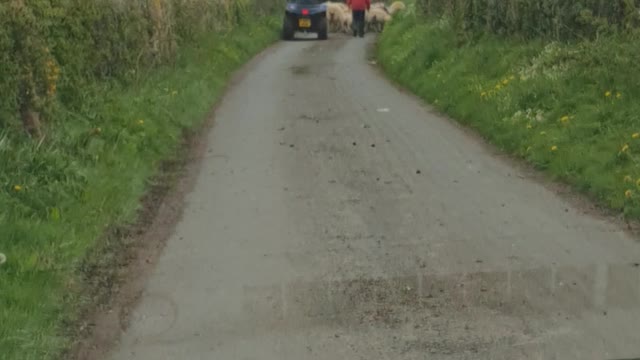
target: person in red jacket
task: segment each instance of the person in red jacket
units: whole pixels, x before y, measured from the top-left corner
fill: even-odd
[[[359,35],[360,38],[364,37],[365,21],[365,11],[369,10],[371,5],[370,0],[347,0],[347,4],[352,11],[353,23],[352,21],[353,36]]]

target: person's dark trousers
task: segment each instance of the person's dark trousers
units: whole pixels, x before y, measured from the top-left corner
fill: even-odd
[[[352,11],[353,23],[353,34],[354,36],[359,35],[360,37],[364,37],[365,23],[365,11],[363,10],[354,10]]]

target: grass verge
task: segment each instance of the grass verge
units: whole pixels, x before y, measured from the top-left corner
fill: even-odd
[[[71,345],[71,334],[65,326],[78,320],[79,310],[91,302],[82,279],[87,257],[95,249],[106,245],[96,243],[109,228],[135,223],[141,200],[162,162],[177,155],[184,131],[201,125],[214,102],[220,95],[232,72],[258,52],[277,39],[278,22],[273,18],[241,26],[230,33],[213,35],[197,42],[198,46],[183,49],[175,66],[150,71],[134,86],[124,88],[115,84],[89,84],[83,93],[82,107],[78,109],[57,109],[57,118],[43,143],[33,144],[10,133],[0,133],[0,183],[5,185],[0,191],[0,252],[6,254],[7,261],[0,268],[0,359],[55,359]],[[101,263],[110,263],[110,259],[100,259]]]
[[[640,57],[640,45],[632,34],[603,37],[595,41],[564,43],[519,40],[483,34],[460,36],[447,19],[426,19],[409,12],[395,18],[379,39],[377,54],[379,62],[389,76],[440,110],[477,131],[504,151],[527,160],[538,168],[590,195],[602,204],[632,219],[640,219],[640,103],[636,101],[640,96],[640,63],[634,60]]]

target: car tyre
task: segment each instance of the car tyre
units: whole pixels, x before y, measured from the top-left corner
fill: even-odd
[[[285,40],[292,40],[294,37],[294,28],[290,18],[286,15],[283,22],[282,35],[282,39]]]
[[[328,25],[327,18],[323,16],[320,20],[318,27],[319,28],[318,35],[318,39],[323,40],[327,40],[328,38]]]

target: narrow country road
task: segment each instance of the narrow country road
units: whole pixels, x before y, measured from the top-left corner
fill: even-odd
[[[187,197],[184,215],[168,243],[132,315],[131,324],[108,360],[217,360],[492,359],[616,359],[640,357],[640,245],[616,225],[588,213],[575,202],[564,200],[450,121],[438,115],[385,80],[367,60],[367,50],[374,40],[334,36],[328,41],[298,41],[279,44],[245,69],[241,80],[230,89],[216,113],[216,125],[208,136],[208,147],[194,191]]]

